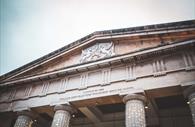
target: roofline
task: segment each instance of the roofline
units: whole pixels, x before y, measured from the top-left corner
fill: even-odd
[[[126,28],[117,29],[98,31],[94,32],[82,38],[67,45],[46,55],[43,56],[35,60],[20,67],[0,76],[0,80],[3,80],[12,76],[17,73],[21,72],[35,65],[43,63],[43,62],[52,58],[70,49],[79,45],[96,36],[109,36],[125,34],[131,34],[148,32],[153,31],[169,30],[174,29],[193,28],[191,27],[195,28],[195,20],[186,20],[188,21],[183,21],[167,23],[158,24],[141,26]]]
[[[16,79],[12,79],[8,81],[2,82],[0,82],[0,87],[9,86],[17,84],[28,83],[29,81],[33,81],[37,82],[38,81],[49,80],[52,78],[57,78],[66,76],[70,74],[69,72],[71,72],[71,75],[77,73],[83,72],[87,70],[87,71],[92,70],[95,68],[99,68],[97,69],[103,68],[107,66],[111,66],[112,64],[117,65],[115,64],[122,61],[122,63],[128,62],[128,63],[133,60],[134,63],[137,56],[138,60],[143,59],[149,56],[151,56],[150,58],[154,57],[155,55],[160,53],[161,54],[165,53],[167,50],[170,54],[170,52],[174,52],[176,50],[181,49],[189,47],[194,47],[195,45],[195,39],[186,39],[188,40],[176,41],[174,43],[162,45],[150,48],[146,48],[146,49],[140,51],[136,51],[128,53],[122,55],[118,55],[107,58],[98,59],[98,60],[91,61],[84,63],[77,64],[62,68],[58,70],[53,71],[39,74],[26,76],[27,77],[23,77]]]

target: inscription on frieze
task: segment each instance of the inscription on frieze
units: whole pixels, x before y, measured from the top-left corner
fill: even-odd
[[[113,54],[114,56],[114,46],[113,42],[109,42],[105,43],[97,43],[94,45],[83,50],[82,49],[82,53],[80,61],[81,63],[84,62],[95,60],[103,58],[112,56]]]
[[[132,87],[125,87],[121,88],[111,88],[113,89],[109,88],[108,89],[106,88],[102,88],[90,90],[85,90],[80,92],[80,93],[67,97],[66,97],[59,99],[63,102],[68,102],[70,101],[83,99],[87,98],[98,97],[108,95],[112,95],[116,94],[123,95],[130,93],[132,91],[137,92],[135,91],[139,91],[140,93],[140,89]]]

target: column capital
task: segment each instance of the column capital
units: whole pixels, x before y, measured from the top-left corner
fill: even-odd
[[[138,94],[129,94],[125,96],[124,95],[123,102],[126,103],[127,101],[134,100],[140,100],[144,102],[145,103],[146,103],[146,99],[145,96]]]
[[[185,92],[183,92],[185,97],[187,98],[191,98],[189,97],[193,94],[195,97],[195,85],[191,85],[193,86],[190,86],[183,91]]]
[[[62,110],[67,111],[71,114],[75,113],[76,111],[76,109],[70,105],[68,104],[60,104],[58,105],[57,105],[54,107],[54,111]]]

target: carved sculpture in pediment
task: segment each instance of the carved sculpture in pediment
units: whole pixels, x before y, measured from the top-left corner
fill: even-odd
[[[82,53],[80,61],[81,63],[84,62],[95,60],[107,57],[109,57],[113,55],[114,55],[114,46],[113,42],[108,42],[106,43],[97,43],[94,45],[90,47],[83,50],[82,49]]]

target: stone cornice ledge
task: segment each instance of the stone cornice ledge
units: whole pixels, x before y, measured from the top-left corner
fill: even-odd
[[[18,79],[11,80],[3,82],[4,81],[0,82],[0,87],[3,86],[12,85],[16,83],[22,83],[30,81],[39,81],[41,77],[42,78],[53,77],[58,77],[58,75],[66,75],[67,72],[74,72],[78,73],[79,71],[77,70],[88,70],[88,68],[96,66],[100,67],[103,66],[107,65],[110,66],[110,64],[115,62],[122,61],[130,60],[135,58],[139,58],[136,60],[140,60],[152,55],[159,55],[159,53],[162,53],[168,51],[175,50],[184,46],[194,46],[195,40],[195,39],[191,39],[193,40],[181,41],[183,42],[174,43],[158,47],[154,47],[149,49],[135,52],[123,55],[119,55],[104,59],[93,61],[86,63],[75,65],[64,68],[60,70],[55,71],[41,74],[27,77],[25,77]]]

